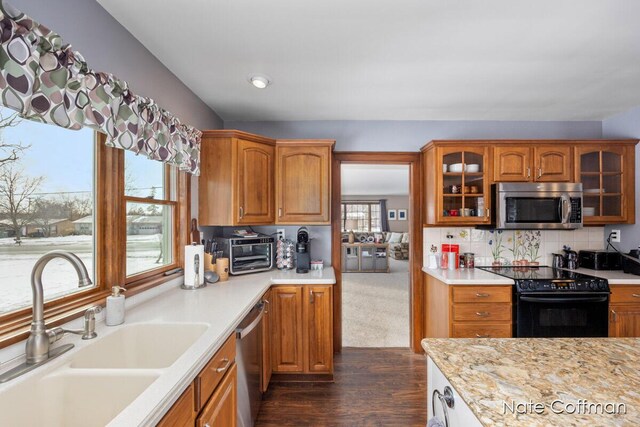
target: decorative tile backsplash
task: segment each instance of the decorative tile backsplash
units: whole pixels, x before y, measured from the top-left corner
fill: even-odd
[[[423,232],[424,254],[424,266],[430,251],[431,245],[435,245],[440,253],[442,243],[460,244],[460,253],[472,251],[475,255],[475,262],[476,266],[491,265],[496,259],[505,264],[511,264],[514,260],[518,261],[522,260],[539,262],[540,265],[551,265],[552,253],[560,253],[564,245],[568,246],[577,251],[584,249],[604,249],[604,227],[591,227],[568,231],[562,230],[484,230],[462,227],[424,227]],[[454,236],[447,240],[447,235]]]

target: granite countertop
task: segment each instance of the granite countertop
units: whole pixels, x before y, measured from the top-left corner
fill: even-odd
[[[513,280],[499,275],[475,268],[450,270],[442,269],[429,269],[423,267],[423,271],[427,274],[448,285],[515,285]]]
[[[515,339],[423,339],[422,347],[484,426],[563,426],[640,426],[640,338],[587,338],[537,339],[519,338]],[[626,405],[626,414],[588,414],[584,406],[581,414],[554,413],[550,405],[559,410],[571,411],[570,403],[575,404],[582,398],[588,403]],[[512,407],[514,403],[540,403],[545,405],[540,415],[529,409],[523,415],[504,410],[504,402]],[[623,412],[618,405],[614,411]]]
[[[302,285],[335,284],[335,275],[332,267],[325,267],[324,270],[300,274],[290,271],[273,270],[265,272],[230,277],[228,281],[215,283],[198,290],[182,290],[178,287],[182,280],[175,280],[126,299],[126,322],[119,326],[106,326],[102,320],[96,323],[97,340],[105,337],[123,327],[136,323],[161,323],[165,322],[204,323],[208,325],[207,330],[170,367],[163,369],[161,375],[111,422],[109,426],[124,426],[155,425],[170,408],[215,353],[271,285],[297,284]],[[32,378],[46,375],[71,361],[78,351],[92,344],[92,340],[84,341],[77,336],[67,336],[59,343],[73,343],[75,348],[40,368],[0,386],[0,394]],[[24,343],[20,343],[20,349],[24,357]],[[19,363],[18,358],[12,362]]]

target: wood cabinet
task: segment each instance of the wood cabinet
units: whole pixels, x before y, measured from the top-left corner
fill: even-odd
[[[335,141],[325,140],[278,140],[276,150],[276,205],[277,211],[276,224],[330,224],[330,209],[331,167],[332,151]]]
[[[201,147],[201,174],[199,178],[199,222],[203,225],[216,225],[220,226],[273,224],[275,219],[274,199],[275,195],[274,183],[275,171],[275,140],[244,132],[229,130],[217,130],[203,132]]]
[[[640,337],[640,285],[636,286],[632,285],[611,285],[611,292],[609,312],[609,337]]]
[[[293,285],[291,286],[274,286],[271,290],[272,305],[271,316],[272,367],[274,373],[319,374],[333,374],[333,350],[332,285]]]
[[[423,163],[423,174],[425,186],[425,211],[426,223],[430,225],[476,225],[490,223],[490,208],[491,204],[490,183],[491,176],[490,149],[489,145],[479,141],[432,141],[422,149]]]
[[[237,374],[235,360],[236,337],[233,333],[211,359],[163,418],[158,425],[163,427],[194,426],[203,427],[207,426],[230,427],[236,427],[237,397]]]
[[[635,223],[635,146],[637,141],[585,141],[574,147],[576,160],[575,181],[583,183],[583,223],[587,225],[595,225],[629,223]]]
[[[426,336],[444,338],[508,338],[513,336],[513,313],[512,294],[513,290],[511,285],[448,285],[425,273],[426,292],[425,306],[427,310],[426,323]]]
[[[492,179],[496,182],[570,182],[573,178],[572,146],[571,141],[559,141],[555,144],[533,144],[522,141],[505,142],[501,140],[501,145],[497,145],[493,149],[494,175]]]
[[[196,427],[229,427],[236,426],[237,422],[237,378],[236,365],[233,364],[203,409],[196,421]]]

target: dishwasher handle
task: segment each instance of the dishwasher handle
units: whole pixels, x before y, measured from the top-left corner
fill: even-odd
[[[263,302],[258,305],[259,309],[259,313],[253,321],[248,325],[244,327],[240,328],[240,327],[236,329],[236,337],[241,340],[251,333],[260,323],[264,316],[265,312],[265,305]]]

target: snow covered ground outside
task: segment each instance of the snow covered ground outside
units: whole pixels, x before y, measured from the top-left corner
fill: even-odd
[[[52,250],[59,249],[69,251],[79,256],[86,266],[92,280],[94,281],[93,236],[67,236],[63,237],[39,238],[23,238],[21,245],[17,245],[13,238],[0,238],[0,314],[31,305],[32,301],[31,278],[31,271],[36,261],[44,254]],[[69,294],[87,288],[78,288],[78,281],[74,268],[64,259],[54,259],[47,264],[43,273],[43,287],[46,300]],[[161,266],[156,261],[160,252],[159,235],[141,235],[137,236],[128,236],[127,253],[127,270],[128,274],[144,271]]]

